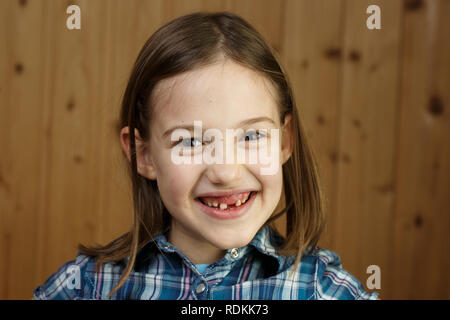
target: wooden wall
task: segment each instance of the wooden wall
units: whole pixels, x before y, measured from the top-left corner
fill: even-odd
[[[345,268],[366,284],[368,265],[378,265],[381,269],[380,297],[384,299],[450,298],[449,259],[450,194],[450,1],[444,0],[255,0],[251,1],[235,0],[149,1],[127,0],[66,1],[58,0],[0,0],[0,299],[29,299],[33,289],[40,284],[63,263],[76,257],[76,244],[106,243],[127,230],[131,223],[131,197],[119,146],[119,135],[113,128],[131,67],[142,45],[159,26],[175,17],[197,10],[236,12],[253,24],[277,51],[292,81],[307,131],[320,163],[328,201],[328,229],[320,245],[338,252]],[[81,31],[66,29],[66,7],[77,3],[81,8]],[[368,30],[366,9],[372,3],[381,7],[381,30]]]

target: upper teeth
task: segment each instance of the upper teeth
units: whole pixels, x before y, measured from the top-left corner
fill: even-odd
[[[228,205],[225,203],[219,203],[215,201],[213,202],[207,202],[207,205],[210,207],[218,207],[222,210],[224,210],[228,208]],[[246,202],[249,199],[248,198],[241,200],[239,199],[236,201],[234,205],[237,207],[240,206]]]
[[[222,210],[224,210],[228,208],[228,205],[226,203],[222,203],[212,202],[214,203],[207,202],[207,205],[210,207],[218,207]],[[240,201],[242,200],[238,199],[235,204],[236,207],[241,206],[247,200]]]

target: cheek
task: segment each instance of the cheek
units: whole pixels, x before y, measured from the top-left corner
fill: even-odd
[[[279,170],[276,174],[272,175],[261,175],[260,177],[266,196],[268,196],[273,197],[278,199],[281,194],[283,178],[282,177],[282,172],[283,171]]]
[[[271,142],[270,138],[267,142],[262,144],[257,147],[251,147],[248,151],[254,159],[257,159],[256,163],[247,165],[247,167],[258,180],[263,188],[272,192],[274,192],[280,189],[281,190],[283,178],[282,171],[282,164],[280,160],[280,149],[277,143],[278,140],[273,139]]]
[[[246,160],[248,164],[256,164],[259,170],[255,173],[262,177],[264,180],[269,175],[268,180],[277,179],[279,175],[282,168],[281,157],[281,153],[280,142],[277,129],[272,129],[271,136],[272,137],[260,139],[257,143],[253,143],[249,144],[247,152],[249,153]]]
[[[282,167],[270,174],[261,174],[264,172],[263,168],[267,168],[267,165],[255,164],[253,165],[247,165],[247,170],[251,171],[251,175],[257,179],[263,191],[264,197],[268,198],[269,197],[278,197],[281,192],[283,180],[282,171]]]
[[[190,197],[190,193],[197,179],[195,169],[190,166],[184,165],[178,165],[174,164],[170,161],[161,161],[157,167],[157,181],[159,190],[164,203],[168,206],[174,205],[178,206],[182,205]]]

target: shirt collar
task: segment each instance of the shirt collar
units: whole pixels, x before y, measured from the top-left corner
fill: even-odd
[[[264,255],[274,258],[278,263],[278,272],[282,269],[286,261],[286,257],[279,254],[277,249],[284,243],[284,238],[268,225],[264,225],[257,233],[248,246],[255,248],[259,252]]]
[[[277,248],[283,243],[284,239],[268,225],[264,225],[259,230],[249,244],[242,247],[241,248],[234,248],[227,250],[225,257],[220,261],[234,261],[233,254],[238,249],[241,257],[247,254],[248,251],[254,248],[262,254],[275,259],[278,263],[278,271],[282,268],[286,259],[286,258],[277,253]],[[146,244],[145,246],[138,251],[136,259],[137,262],[143,259],[148,255],[149,251],[159,251],[169,253],[178,253],[181,257],[186,259],[183,253],[169,242],[164,234],[160,233]]]

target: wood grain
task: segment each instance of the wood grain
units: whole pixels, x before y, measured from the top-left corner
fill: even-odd
[[[450,24],[449,20],[450,6],[449,1],[419,1],[417,6],[404,6],[401,86],[400,91],[401,96],[397,137],[397,153],[396,164],[397,196],[393,235],[393,245],[390,261],[392,296],[401,296],[411,299],[418,299],[424,297],[431,299],[449,298],[449,277],[447,273],[450,266],[450,244],[449,240],[450,222],[450,115],[449,111],[450,99],[449,83],[450,77]]]
[[[143,44],[158,27],[174,18],[195,11],[232,11],[242,16],[258,29],[277,53],[292,82],[303,123],[321,168],[321,177],[328,200],[328,228],[319,245],[334,250],[340,255],[344,267],[366,285],[367,267],[373,263],[381,267],[381,290],[377,290],[383,299],[450,298],[449,259],[450,196],[450,43],[450,2],[445,0],[335,0],[240,1],[236,0],[144,1],[132,0],[62,1],[48,0],[20,1],[6,0],[0,2],[0,143],[2,150],[0,161],[0,299],[28,299],[37,285],[41,284],[64,263],[75,258],[77,244],[105,244],[127,230],[132,221],[131,192],[115,126],[123,93],[133,64]],[[82,11],[82,30],[68,30],[65,26],[66,6],[77,3]],[[382,30],[366,29],[367,6],[376,3],[381,7]]]

